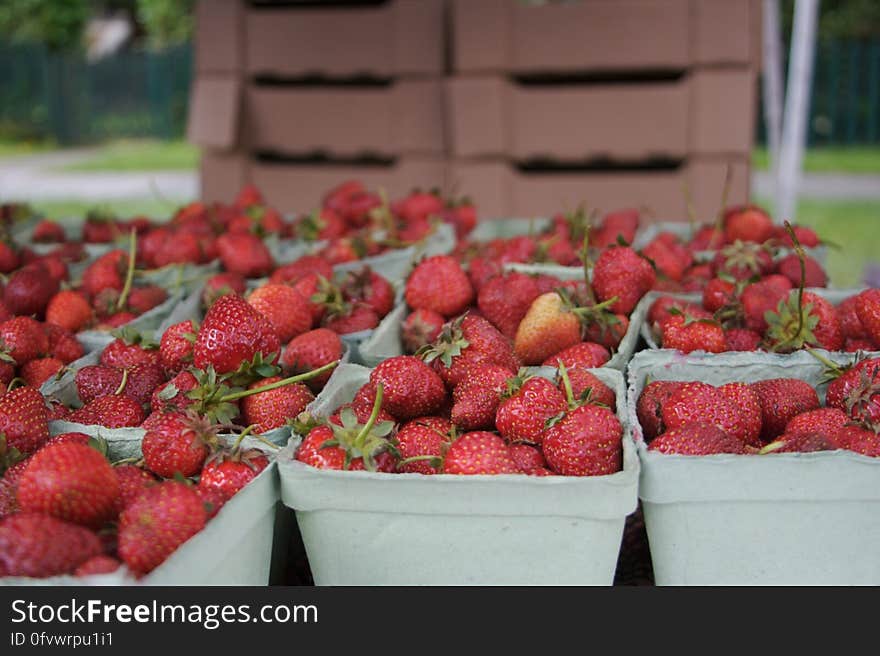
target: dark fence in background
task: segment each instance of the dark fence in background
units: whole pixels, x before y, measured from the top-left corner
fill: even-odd
[[[191,47],[187,45],[162,52],[132,51],[90,63],[80,56],[51,54],[39,45],[0,45],[0,138],[32,138],[51,137],[63,144],[88,143],[116,137],[141,137],[172,138],[184,135],[191,69]],[[855,145],[880,143],[880,39],[867,40],[822,41],[817,46],[809,137],[810,145]],[[763,115],[759,110],[758,141],[764,143]]]
[[[61,144],[81,144],[121,137],[152,137],[166,139],[182,136],[185,126],[191,70],[191,49],[188,45],[160,52],[129,51],[90,63],[83,56],[54,54],[37,45],[0,45],[0,138],[53,138]]]

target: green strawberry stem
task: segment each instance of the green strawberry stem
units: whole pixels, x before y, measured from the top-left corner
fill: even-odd
[[[564,364],[560,359],[558,370],[564,386],[567,401],[570,408],[574,408],[576,403],[574,398],[573,391],[568,373]]]
[[[280,380],[258,388],[244,390],[228,394],[220,397],[219,402],[223,403],[236,400],[259,393],[269,391],[295,383],[312,379],[332,369],[338,365],[340,361],[338,360],[327,364],[317,369]]]
[[[120,395],[124,390],[127,384],[129,376],[129,369],[123,369],[123,375],[120,384],[116,390],[115,389],[114,395]]]
[[[795,234],[789,221],[785,219],[784,224],[785,228],[792,240],[795,252],[798,258],[800,270],[800,278],[799,282],[796,308],[798,317],[798,327],[793,336],[776,345],[772,350],[776,351],[790,343],[802,335],[804,319],[803,302],[803,297],[805,282],[805,254],[801,245]]]
[[[580,318],[585,318],[591,315],[594,315],[602,311],[608,310],[608,308],[618,301],[618,296],[615,296],[605,301],[588,307],[573,308],[571,311]]]
[[[718,214],[716,219],[715,230],[708,245],[710,251],[716,247],[716,242],[722,234],[725,211],[727,206],[732,180],[732,167],[729,163],[726,168],[724,184],[722,188],[721,203]]]
[[[252,435],[253,438],[267,446],[271,447],[272,449],[277,450],[281,448],[280,446],[266,439],[260,435]]]
[[[689,186],[686,181],[682,181],[682,191],[685,201],[689,227],[689,239],[692,240],[696,233],[696,227],[697,219],[692,197]]]
[[[590,221],[589,216],[585,215],[584,224],[584,238],[582,246],[582,257],[584,280],[588,296],[593,305],[597,302],[590,278],[590,272],[592,268],[592,263],[589,254],[589,243]]]
[[[758,452],[759,455],[762,455],[774,452],[785,446],[785,441],[777,439],[761,448]]]
[[[237,451],[245,437],[252,433],[256,428],[257,424],[251,424],[244,429],[237,438],[233,446],[233,451]]]
[[[121,311],[125,306],[128,297],[130,293],[134,277],[137,239],[136,231],[132,230],[130,234],[128,265],[124,287],[117,301],[116,307],[117,311]]]
[[[380,381],[376,386],[376,396],[371,413],[366,423],[358,433],[354,440],[354,444],[360,447],[368,434],[375,424],[381,408],[383,397],[383,386]]]
[[[8,383],[6,391],[10,392],[14,389],[19,386],[26,386],[26,382],[23,378],[19,377],[15,377]]]
[[[828,369],[830,373],[837,377],[839,377],[845,370],[838,365],[822,355],[812,348],[806,347],[805,350]]]

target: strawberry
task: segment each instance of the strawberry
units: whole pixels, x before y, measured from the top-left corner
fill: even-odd
[[[685,383],[676,381],[652,381],[645,386],[640,395],[636,405],[636,412],[645,442],[650,442],[658,435],[665,432],[666,428],[663,423],[662,410],[670,397],[683,387]]]
[[[348,406],[354,410],[359,422],[366,423],[371,413],[376,400],[376,386],[369,381],[360,387],[351,402]],[[379,412],[378,421],[386,421],[398,422],[385,408],[381,408]],[[335,421],[338,417],[339,411],[346,405],[342,405],[333,416],[331,416],[330,421],[341,425],[341,421]]]
[[[838,447],[868,456],[873,457],[880,457],[880,435],[873,431],[862,426],[851,424],[847,424],[838,430],[834,437],[834,442]]]
[[[851,369],[847,370],[829,385],[826,396],[827,405],[844,411],[851,418],[856,421],[871,424],[873,428],[880,424],[880,360],[875,359],[861,361]]]
[[[328,280],[333,279],[333,267],[323,258],[316,255],[305,255],[292,262],[283,265],[277,268],[272,274],[269,282],[273,284],[287,284],[294,285],[302,279],[312,274],[316,274]]]
[[[642,249],[641,255],[651,261],[659,274],[672,281],[681,281],[687,269],[693,262],[693,254],[689,248],[680,242],[676,236],[669,233],[661,233]]]
[[[880,289],[873,288],[864,291],[858,294],[854,303],[857,316],[867,336],[876,344],[880,344]]]
[[[153,262],[156,267],[162,267],[173,264],[182,264],[187,263],[198,264],[202,258],[199,238],[195,234],[186,231],[178,230],[167,238],[163,243],[161,248],[156,252]]]
[[[17,484],[17,499],[20,509],[25,512],[43,513],[71,522],[96,529],[115,516],[115,510],[120,491],[118,480],[112,467],[102,454],[88,446],[69,442],[45,446],[31,457]]]
[[[749,385],[743,383],[735,382],[719,386],[717,390],[740,411],[740,430],[735,432],[729,431],[733,436],[740,437],[747,445],[756,446],[761,446],[762,409],[761,403],[754,389]]]
[[[0,520],[0,576],[19,576],[42,578],[72,573],[84,562],[102,553],[102,545],[96,534],[86,528],[39,513],[20,512]]]
[[[223,267],[227,271],[238,274],[246,278],[257,278],[268,275],[274,269],[274,263],[271,253],[260,238],[249,233],[229,233],[218,236],[216,244]]]
[[[459,383],[453,390],[453,404],[451,412],[452,422],[459,428],[465,431],[494,428],[496,411],[501,401],[502,394],[507,388],[507,380],[511,377],[511,373],[503,367],[496,365],[486,365],[475,370],[473,375]]]
[[[47,353],[66,364],[73,362],[83,356],[85,352],[85,348],[77,339],[75,335],[65,329],[50,323],[47,323],[42,325],[48,341],[48,346]]]
[[[797,379],[779,378],[759,381],[750,384],[760,400],[762,412],[762,422],[761,439],[766,442],[784,433],[787,425],[790,420],[800,414],[820,407],[819,400],[815,389],[807,383]]]
[[[127,308],[135,314],[140,315],[145,313],[151,310],[167,300],[168,294],[164,289],[155,285],[145,285],[131,288],[126,304]]]
[[[192,320],[187,320],[175,324],[167,328],[162,335],[159,347],[160,363],[170,375],[177,374],[192,363],[194,344],[198,328]]]
[[[583,405],[567,412],[561,419],[546,430],[542,444],[542,451],[551,469],[557,473],[568,476],[587,476],[611,474],[621,470],[622,464],[622,426],[616,416],[607,408],[596,405]]]
[[[201,470],[210,452],[210,447],[217,442],[216,432],[209,422],[193,413],[176,412],[166,412],[144,435],[142,445],[145,468],[163,478],[171,478],[178,473],[185,477],[193,476]]]
[[[820,433],[808,431],[799,431],[792,433],[787,432],[761,448],[758,454],[787,453],[801,453],[834,450],[838,447],[832,438]]]
[[[745,323],[745,327],[753,331],[763,334],[767,329],[768,325],[766,316],[768,312],[773,313],[777,308],[788,296],[790,286],[777,285],[767,278],[747,285],[742,291],[740,301],[742,306]]]
[[[541,450],[533,445],[519,443],[509,445],[508,450],[512,458],[521,472],[527,474],[531,474],[537,470],[546,469],[548,465]]]
[[[610,310],[615,313],[628,314],[633,310],[642,296],[653,288],[656,280],[656,274],[650,263],[629,247],[615,246],[602,251],[594,266],[592,284],[599,301],[604,302],[617,298],[610,306]]]
[[[537,297],[532,303],[517,329],[514,341],[514,353],[525,365],[537,365],[551,356],[580,342],[581,338],[581,323],[577,315],[568,309],[562,297],[555,291]]]
[[[206,513],[206,518],[209,520],[216,516],[229,499],[221,490],[213,487],[207,487],[195,486],[195,491],[203,505]]]
[[[859,351],[873,351],[878,350],[878,346],[873,341],[873,340],[861,338],[861,339],[846,338],[843,347],[843,351],[851,353]]]
[[[34,388],[25,386],[13,389],[0,396],[0,457],[10,455],[10,451],[14,450],[25,456],[33,453],[49,440],[48,413],[41,394]]]
[[[553,383],[543,377],[532,377],[523,379],[519,377],[510,381],[508,393],[497,408],[495,421],[498,432],[509,442],[525,442],[540,445],[544,438],[547,422],[566,410],[567,405],[565,396]]]
[[[383,407],[398,419],[405,420],[433,413],[441,407],[445,400],[446,390],[442,380],[434,370],[417,357],[404,355],[390,358],[379,364],[370,374],[370,382],[374,385],[382,384],[384,391]]]
[[[828,350],[837,351],[842,349],[844,341],[837,314],[833,305],[825,299],[811,292],[791,291],[787,300],[781,301],[776,311],[767,316],[768,329],[767,338],[771,350],[784,353],[810,346],[817,346]]]
[[[475,291],[479,292],[486,283],[494,277],[502,273],[502,268],[499,262],[485,257],[473,257],[468,264],[468,277]]]
[[[347,304],[343,305],[339,313],[330,313],[325,316],[322,326],[341,335],[346,335],[372,329],[378,326],[380,318],[371,306],[359,302],[352,305]]]
[[[64,367],[64,363],[55,358],[48,357],[31,360],[20,368],[20,375],[28,386],[38,388],[45,382],[57,374]]]
[[[598,368],[610,360],[610,354],[604,346],[591,342],[580,342],[554,354],[543,362],[541,366],[559,367],[560,363],[569,368]]]
[[[124,393],[142,405],[145,405],[149,403],[156,388],[166,382],[166,377],[162,366],[154,363],[147,363],[133,366],[127,372],[128,374],[126,383],[123,389]]]
[[[578,366],[570,366],[566,364],[567,371],[574,398],[592,403],[604,405],[612,410],[616,410],[616,393],[586,368]],[[561,376],[556,386],[565,393],[564,382]]]
[[[312,241],[339,238],[345,234],[347,227],[343,218],[329,208],[323,208],[301,218],[296,223],[294,227],[295,233],[298,238],[308,241]]]
[[[117,559],[107,555],[101,554],[88,559],[74,570],[74,575],[78,577],[113,573],[123,564]]]
[[[795,237],[802,247],[813,248],[820,246],[821,241],[816,232],[810,227],[793,225],[792,227]],[[790,248],[795,245],[785,226],[776,226],[777,234],[774,236],[779,240],[781,245]]]
[[[246,280],[241,274],[229,272],[223,272],[214,275],[207,279],[203,288],[201,296],[202,303],[204,307],[209,308],[213,303],[217,299],[228,294],[234,294],[243,295],[246,290]]]
[[[0,324],[0,351],[5,353],[20,366],[48,352],[48,339],[40,323],[30,317],[22,316],[17,316]]]
[[[87,300],[82,293],[71,290],[61,290],[52,297],[46,308],[46,321],[64,328],[74,333],[84,329],[93,321],[93,311]]]
[[[103,365],[88,365],[78,370],[75,375],[75,383],[79,399],[86,405],[97,398],[113,394],[121,385],[123,378],[123,370]]]
[[[182,483],[174,481],[165,481],[146,490],[131,503],[120,515],[118,542],[119,555],[129,568],[138,575],[146,574],[158,566],[181,545],[204,528],[206,521],[206,512],[200,499],[193,489]]]
[[[450,444],[443,459],[443,473],[455,475],[478,475],[521,474],[519,467],[511,455],[507,445],[502,438],[492,433],[483,431],[476,431],[463,434]]]
[[[858,340],[869,338],[868,334],[858,317],[856,307],[859,302],[858,298],[858,294],[848,297],[842,301],[836,306],[836,310],[844,339]]]
[[[139,364],[161,364],[161,357],[157,344],[149,340],[135,331],[123,329],[119,337],[105,347],[100,356],[100,363],[107,366],[123,369],[129,368]]]
[[[730,304],[734,301],[736,290],[736,286],[728,280],[720,278],[713,278],[708,282],[703,290],[702,302],[704,309],[713,313]]]
[[[412,354],[434,341],[439,337],[445,321],[443,316],[431,310],[420,309],[410,313],[401,325],[401,340],[405,353]]]
[[[18,253],[13,246],[5,241],[0,240],[0,273],[7,274],[11,273],[19,267],[20,263],[20,258]]]
[[[397,468],[400,473],[419,473],[428,475],[438,473],[440,465],[431,463],[431,457],[441,458],[445,449],[451,441],[452,424],[447,420],[439,417],[420,417],[412,420],[400,427],[395,438],[395,446],[400,454],[401,460]]]
[[[220,451],[207,461],[200,475],[198,487],[204,490],[214,490],[221,493],[227,499],[232,497],[249,483],[269,465],[269,459],[261,451],[254,449],[243,450],[237,447],[230,451]]]
[[[449,318],[464,312],[474,299],[474,290],[467,275],[456,260],[450,256],[438,255],[423,260],[415,267],[406,283],[404,294],[407,303],[413,310],[422,309],[432,310],[445,317]]]
[[[745,443],[754,431],[754,425],[745,422],[740,409],[726,393],[711,385],[696,381],[686,383],[670,395],[661,410],[662,420],[667,431],[694,423],[706,423],[715,425],[731,436]]]
[[[704,318],[708,319],[713,316],[705,311],[701,307],[689,302],[670,296],[659,296],[650,306],[648,310],[647,317],[649,325],[659,327],[662,323],[676,312],[689,315],[696,318]]]
[[[68,421],[85,424],[98,425],[110,428],[117,428],[137,426],[143,422],[145,416],[142,405],[131,397],[124,394],[113,394],[105,396],[98,397],[70,414]]]
[[[4,305],[15,315],[37,315],[42,316],[50,300],[58,291],[58,282],[52,278],[47,270],[43,265],[35,263],[24,267],[13,273],[7,282],[3,294]]]
[[[157,483],[156,477],[150,472],[138,466],[131,464],[124,464],[112,468],[119,484],[119,495],[117,499],[116,512],[118,515],[133,502],[143,491]]]
[[[289,375],[301,374],[321,367],[332,362],[340,360],[342,356],[343,348],[342,342],[338,334],[326,328],[319,328],[295,337],[285,348],[280,361],[281,365]],[[311,379],[305,384],[316,393],[322,389],[333,372],[329,371]]]
[[[128,255],[124,251],[116,249],[100,257],[89,265],[83,273],[81,285],[82,289],[89,297],[93,297],[103,290],[110,289],[120,292],[124,289]]]
[[[194,348],[194,365],[200,369],[206,369],[210,364],[219,375],[236,371],[244,364],[252,362],[257,354],[262,354],[262,361],[273,362],[281,349],[277,334],[269,321],[241,297],[234,295],[227,295],[217,300],[208,311],[197,336]]]
[[[753,351],[758,350],[762,339],[760,334],[752,330],[739,328],[733,328],[728,330],[724,331],[726,351]]]
[[[267,318],[274,328],[279,340],[283,343],[311,329],[312,325],[312,318],[307,299],[289,285],[266,284],[253,291],[247,298],[248,303]]]
[[[345,299],[351,302],[359,302],[370,306],[380,318],[385,316],[394,308],[395,292],[389,281],[368,267],[364,267],[360,272],[350,272],[341,285],[341,290]]]
[[[314,396],[307,386],[300,383],[295,383],[245,397],[241,403],[241,411],[246,425],[255,425],[255,433],[264,433],[282,426],[305,410],[306,406],[314,400]],[[248,389],[258,389],[282,380],[282,377],[274,376],[257,381],[251,384]]]
[[[629,244],[634,240],[636,231],[639,225],[640,217],[639,209],[621,209],[609,213],[602,217],[601,222],[590,230],[590,244],[598,248],[604,248],[619,243],[620,239]]]
[[[500,276],[497,276],[488,281],[481,287],[477,296],[477,303],[480,310],[488,320],[500,330],[507,338],[511,339],[515,337],[519,324],[526,315],[532,303],[540,294],[538,285],[534,278],[520,272],[511,272]]]
[[[805,275],[804,286],[812,288],[823,288],[827,286],[828,279],[823,267],[812,257],[804,256]],[[776,264],[776,271],[787,278],[791,282],[793,286],[798,286],[801,278],[800,263],[797,253],[792,253],[779,260]]]
[[[89,435],[81,432],[67,432],[55,435],[45,444],[43,448],[58,444],[61,444],[73,442],[81,445],[88,446],[91,439]]]
[[[736,280],[748,280],[754,277],[770,273],[773,268],[773,259],[770,250],[763,244],[739,241],[734,241],[729,245],[725,246],[718,251],[712,261],[713,275],[725,274]]]
[[[710,319],[696,319],[688,315],[674,315],[663,321],[660,327],[662,348],[676,349],[684,353],[690,353],[694,351],[703,351],[713,353],[719,353],[725,351],[727,346],[724,331],[719,323]]]
[[[685,424],[677,428],[668,430],[655,438],[648,446],[648,450],[668,454],[673,454],[691,456],[721,454],[721,453],[740,454],[746,453],[746,446],[742,441],[729,435],[716,425],[708,423],[697,423]]]
[[[798,414],[790,419],[784,430],[784,434],[807,433],[815,433],[832,438],[849,420],[847,414],[838,408],[824,407]]]
[[[726,243],[733,243],[737,241],[762,243],[772,238],[775,233],[775,227],[768,213],[758,206],[750,204],[727,209],[724,214],[724,234]]]

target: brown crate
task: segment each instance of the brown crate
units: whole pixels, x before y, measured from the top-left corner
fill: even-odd
[[[645,69],[684,69],[699,63],[748,65],[753,59],[752,39],[761,37],[752,33],[754,23],[751,0],[590,0],[529,6],[514,0],[453,0],[452,33],[455,71],[464,72],[507,72],[530,73],[610,71]]]
[[[249,180],[260,188],[269,203],[284,211],[306,212],[318,207],[324,194],[333,187],[348,179],[359,179],[369,188],[381,188],[386,190],[390,197],[401,196],[416,187],[425,189],[446,187],[446,161],[439,158],[402,158],[389,166],[334,165],[302,163],[269,163],[255,162],[251,164]]]
[[[382,5],[350,8],[293,7],[263,8],[247,7],[245,19],[245,53],[246,69],[249,74],[294,77],[316,75],[327,77],[348,77],[360,75],[387,77],[405,74],[441,74],[444,69],[445,30],[444,21],[444,0],[390,0]]]
[[[197,74],[210,73],[236,73],[243,69],[243,27],[244,7],[241,0],[198,0],[195,11],[194,52],[195,70]]]
[[[746,68],[733,69],[699,69],[677,80],[618,84],[530,86],[517,83],[501,76],[451,77],[447,83],[447,104],[449,115],[451,153],[457,157],[501,156],[516,159],[546,158],[577,161],[601,158],[624,161],[633,161],[654,158],[682,158],[690,154],[719,153],[746,153],[752,148],[756,98],[756,81],[754,72]]]
[[[439,79],[427,80],[399,80],[388,87],[273,87],[251,86],[247,92],[244,126],[247,142],[252,148],[293,154],[323,151],[338,157],[353,157],[368,153],[390,156],[404,154],[426,154],[441,155],[445,153],[443,98],[443,85]]]
[[[191,86],[188,112],[187,139],[198,145],[218,149],[230,149],[238,144],[242,85],[238,77],[233,75],[205,75],[195,79]]]
[[[232,202],[239,191],[247,181],[248,171],[248,156],[241,152],[225,152],[206,149],[202,152],[200,164],[200,198],[207,202],[221,202],[228,203]]]
[[[482,218],[545,216],[556,211],[573,209],[582,203],[605,212],[623,207],[646,206],[657,220],[687,220],[687,214],[682,187],[687,184],[693,197],[694,206],[698,217],[714,217],[718,211],[727,163],[734,167],[729,203],[746,202],[749,197],[749,160],[745,158],[698,158],[677,170],[585,172],[523,172],[507,161],[456,161],[451,164],[447,183],[474,200]]]

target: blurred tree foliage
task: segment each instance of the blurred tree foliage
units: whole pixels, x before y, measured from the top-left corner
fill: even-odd
[[[155,49],[161,49],[187,42],[190,38],[192,33],[194,20],[193,16],[194,6],[194,0],[137,0],[137,18],[146,33],[148,44]]]
[[[820,39],[839,39],[880,37],[880,0],[821,0],[818,33]],[[783,37],[788,41],[793,21],[793,13],[795,0],[782,0],[780,6],[782,21]]]

